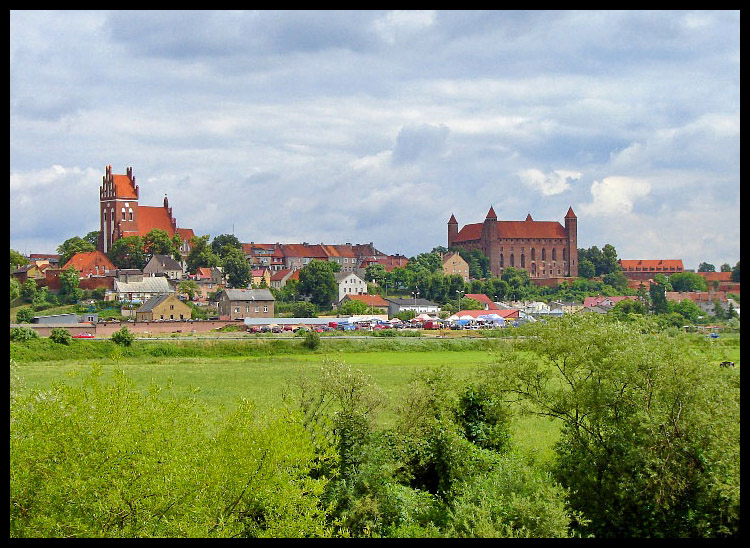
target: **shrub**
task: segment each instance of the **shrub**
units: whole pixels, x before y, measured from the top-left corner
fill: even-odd
[[[66,329],[62,328],[53,328],[49,338],[54,342],[60,344],[68,345],[72,342],[72,337],[70,333]]]
[[[112,341],[119,345],[126,346],[130,346],[135,338],[134,334],[130,332],[127,326],[123,326],[120,330],[114,333],[111,338]]]
[[[10,341],[26,341],[39,338],[38,334],[33,329],[24,327],[15,327],[10,329]]]
[[[311,350],[315,350],[320,347],[321,341],[320,334],[313,330],[311,330],[306,333],[302,344],[307,348]]]
[[[25,307],[18,310],[16,315],[16,319],[17,323],[31,323],[34,316],[34,312],[31,307]]]

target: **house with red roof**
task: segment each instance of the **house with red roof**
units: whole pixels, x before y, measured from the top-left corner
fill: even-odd
[[[462,298],[470,298],[479,302],[484,305],[484,310],[498,310],[501,308],[486,295],[482,294],[464,294]]]
[[[672,274],[684,272],[684,267],[681,259],[620,259],[618,262],[625,277],[632,280],[637,280],[646,281],[653,278],[655,274],[662,274],[668,276]]]
[[[299,270],[285,269],[273,272],[271,275],[270,287],[277,289],[283,288],[288,281],[295,280],[299,280]]]
[[[100,189],[100,232],[97,250],[106,254],[118,238],[137,235],[143,237],[155,228],[165,231],[171,239],[176,233],[183,240],[180,247],[182,255],[186,257],[190,249],[190,240],[194,235],[192,229],[179,229],[165,194],[163,206],[147,206],[139,204],[139,187],[133,174],[132,167],[127,167],[125,175],[112,173],[112,165],[107,165]]]
[[[98,250],[96,251],[75,253],[62,268],[62,271],[73,267],[79,274],[79,278],[85,278],[93,276],[104,276],[106,271],[115,271],[117,267],[113,264],[105,254]]]
[[[600,295],[595,297],[591,296],[584,298],[583,309],[597,307],[605,310],[613,307],[622,300],[639,300],[639,296],[602,296]]]
[[[339,304],[342,305],[349,301],[356,301],[365,303],[369,307],[371,308],[374,314],[387,314],[389,304],[381,295],[357,294],[346,294],[341,300]]]
[[[732,272],[697,272],[697,274],[703,277],[707,282],[709,290],[713,290],[721,292],[726,292],[740,294],[740,282],[733,282],[731,278]]]
[[[577,225],[577,218],[571,206],[564,218],[564,226],[556,221],[535,221],[529,213],[524,221],[500,221],[493,208],[491,206],[483,222],[464,225],[459,231],[459,224],[453,214],[448,221],[448,248],[459,247],[466,249],[478,249],[488,257],[493,277],[500,277],[505,268],[510,267],[525,269],[532,280],[551,280],[578,276]]]

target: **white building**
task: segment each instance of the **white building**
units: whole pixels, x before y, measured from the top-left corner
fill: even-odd
[[[336,280],[338,284],[338,299],[339,303],[346,295],[360,295],[367,294],[367,282],[353,272],[339,272],[334,274]]]

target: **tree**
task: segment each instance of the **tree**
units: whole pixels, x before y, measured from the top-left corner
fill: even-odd
[[[18,310],[16,314],[16,323],[31,323],[34,316],[34,310],[30,307],[25,307]]]
[[[194,274],[198,268],[205,267],[209,268],[219,266],[221,262],[220,257],[213,252],[209,243],[210,235],[207,234],[202,236],[194,236],[190,241],[191,249],[186,259],[186,267],[189,272]]]
[[[192,301],[199,290],[198,286],[196,282],[192,280],[183,280],[178,283],[178,291],[179,293],[188,295],[188,300]]]
[[[35,280],[31,278],[27,278],[22,285],[21,291],[21,295],[24,301],[28,302],[32,302],[37,291],[37,285]]]
[[[112,245],[107,254],[109,258],[116,267],[120,269],[133,269],[142,270],[145,266],[148,260],[144,248],[143,240],[140,236],[134,235],[117,239]]]
[[[226,249],[222,265],[230,287],[235,288],[246,288],[253,277],[250,266],[245,258],[244,253],[236,248],[230,247]]]
[[[129,330],[127,326],[123,326],[121,329],[113,333],[110,339],[115,343],[122,346],[131,346],[135,338],[134,334]]]
[[[97,247],[99,241],[100,231],[96,230],[97,231],[92,231],[86,234],[82,239],[91,244],[95,247]]]
[[[681,272],[669,275],[669,281],[671,284],[674,291],[684,292],[697,291],[704,291],[708,289],[706,278],[696,273],[690,272]]]
[[[143,252],[150,257],[154,255],[168,255],[174,258],[180,257],[180,253],[179,249],[181,242],[179,235],[175,235],[172,239],[166,231],[159,229],[151,229],[143,238]]]
[[[29,260],[16,250],[10,249],[10,271],[14,270],[29,263]]]
[[[326,261],[314,260],[299,271],[299,293],[309,295],[311,302],[315,304],[322,309],[330,309],[332,303],[337,300],[338,292],[338,286],[334,274],[335,269],[339,264]]]
[[[387,273],[384,265],[378,263],[374,263],[367,266],[365,270],[365,281],[371,282],[369,281],[375,282],[379,286],[383,286],[385,282]]]
[[[579,276],[586,278],[593,278],[596,274],[596,269],[594,265],[591,261],[587,259],[582,259],[584,260],[579,260],[579,264],[578,271]]]
[[[603,282],[607,285],[609,285],[617,290],[622,291],[627,289],[628,284],[628,280],[620,269],[607,273],[603,277]]]
[[[96,245],[85,239],[77,236],[75,236],[64,241],[61,245],[57,247],[57,252],[61,255],[60,262],[61,267],[65,265],[70,259],[74,255],[79,252],[88,252],[96,250]]]
[[[58,344],[69,345],[72,341],[72,337],[70,333],[67,329],[63,328],[52,328],[49,339]]]
[[[76,302],[82,297],[82,291],[79,287],[79,274],[76,269],[71,267],[62,271],[59,276],[60,286],[59,294],[61,299],[68,302]]]
[[[344,315],[360,315],[368,313],[370,311],[370,307],[364,302],[359,300],[350,300],[342,304],[339,308],[339,314]]]
[[[674,303],[670,303],[670,311],[678,313],[687,320],[693,323],[698,322],[699,318],[703,313],[699,306],[689,299],[683,299],[682,301]]]
[[[213,253],[220,257],[223,260],[231,250],[236,250],[243,251],[242,245],[236,236],[229,234],[222,234],[215,237],[212,242],[211,246]]]
[[[20,282],[17,278],[10,276],[10,301],[11,303],[18,298],[21,294],[21,289],[22,287]]]
[[[606,537],[722,537],[739,535],[740,376],[723,372],[689,349],[692,343],[681,336],[653,335],[643,322],[621,322],[592,314],[567,316],[549,324],[530,325],[529,336],[514,352],[506,351],[489,371],[503,387],[507,399],[519,401],[527,411],[556,419],[562,423],[560,442],[555,446],[554,477],[569,490],[569,505],[588,521],[575,524],[579,534]]]
[[[656,314],[668,313],[668,302],[666,298],[666,289],[665,285],[658,283],[650,284],[649,291],[649,295],[651,302],[651,309]]]
[[[735,266],[732,270],[731,279],[731,281],[736,283],[740,283],[740,261],[738,261]]]
[[[706,262],[701,262],[698,267],[698,272],[715,272],[716,270],[714,265]]]
[[[732,267],[727,263],[723,263],[720,267],[720,272],[730,272],[732,271]]]

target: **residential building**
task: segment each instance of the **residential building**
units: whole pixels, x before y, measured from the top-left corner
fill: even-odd
[[[181,280],[183,277],[183,269],[181,264],[169,255],[157,254],[152,256],[152,257],[146,265],[143,270],[144,275],[153,277],[154,276],[165,276],[172,280]]]
[[[667,300],[673,302],[680,302],[686,299],[693,301],[705,314],[712,316],[716,315],[716,310],[715,305],[718,303],[726,313],[729,311],[729,302],[725,292],[709,290],[711,291],[673,292],[665,292]]]
[[[434,315],[440,312],[440,305],[426,299],[416,298],[385,298],[386,302],[388,302],[388,314],[390,318],[404,311],[414,311],[417,315],[423,313]]]
[[[265,287],[270,287],[271,276],[271,272],[270,268],[261,268],[257,269],[251,269],[251,282],[254,286]]]
[[[345,295],[360,295],[367,294],[367,284],[365,280],[361,278],[353,272],[336,272],[334,276],[338,285],[338,299],[339,303]]]
[[[340,266],[340,272],[353,272],[358,266],[358,260],[350,243],[343,245],[329,245],[321,244],[321,248],[326,255],[328,261],[336,263]]]
[[[143,303],[153,297],[158,295],[175,293],[175,289],[171,285],[166,277],[145,277],[129,272],[123,274],[114,280],[114,289],[107,295],[105,295],[105,300],[129,301],[135,303]]]
[[[62,268],[62,270],[73,268],[78,272],[80,278],[84,278],[94,276],[104,276],[106,271],[115,271],[116,267],[105,254],[98,250],[96,251],[75,253]]]
[[[136,310],[136,321],[173,320],[184,320],[192,318],[192,308],[173,294],[162,294],[149,299]]]
[[[299,280],[299,270],[284,269],[282,270],[274,271],[271,276],[270,281],[270,287],[277,289],[284,287],[288,281],[295,280]]]
[[[219,296],[218,304],[220,316],[232,320],[248,318],[270,317],[274,317],[274,306],[275,300],[270,290],[265,289],[224,289]]]
[[[655,274],[662,274],[668,276],[672,274],[684,272],[683,263],[681,259],[620,259],[618,262],[625,277],[634,280],[647,281],[654,278]]]
[[[578,277],[577,218],[571,207],[565,215],[564,226],[555,221],[534,221],[529,213],[524,221],[499,221],[493,207],[490,208],[484,222],[465,225],[459,231],[459,225],[453,214],[448,222],[448,248],[457,247],[480,250],[489,258],[491,274],[499,278],[506,267],[526,269],[532,280]]]
[[[708,285],[709,290],[721,291],[726,292],[740,294],[740,283],[731,281],[732,272],[695,272],[704,278]]]
[[[460,275],[465,282],[468,282],[470,278],[469,273],[469,264],[456,252],[450,252],[442,255],[443,268],[443,273],[445,276],[452,275]]]
[[[596,306],[603,309],[608,310],[615,306],[618,303],[623,300],[632,300],[637,301],[641,298],[637,296],[600,296],[594,296],[584,297],[583,308],[588,308]]]
[[[357,301],[365,303],[369,307],[367,311],[376,314],[388,314],[389,304],[384,298],[379,295],[357,294],[347,294],[340,301],[339,305],[342,305],[349,301]]]
[[[461,298],[469,298],[475,300],[484,305],[484,310],[496,310],[501,308],[486,295],[482,294],[464,294]]]

